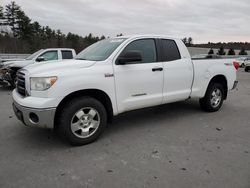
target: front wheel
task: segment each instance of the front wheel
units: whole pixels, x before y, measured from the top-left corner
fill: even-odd
[[[223,103],[224,97],[224,93],[225,95],[224,89],[222,85],[218,83],[210,83],[206,92],[205,96],[201,99],[200,100],[200,105],[203,110],[209,112],[214,112],[218,111],[221,107]]]
[[[13,89],[16,88],[17,84],[17,76],[15,76],[17,75],[13,76],[11,81],[9,82],[11,86]]]
[[[103,131],[106,126],[107,122],[107,114],[105,109],[101,102],[93,98],[87,97],[82,97],[74,99],[69,102],[64,106],[59,118],[59,127],[62,128],[63,133],[67,140],[73,145],[82,145],[90,143],[95,141],[100,135]]]

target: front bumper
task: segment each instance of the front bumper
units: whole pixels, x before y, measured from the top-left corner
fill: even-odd
[[[22,106],[15,101],[13,103],[13,109],[17,118],[24,124],[28,126],[31,126],[43,128],[50,128],[50,129],[54,128],[54,120],[55,116],[56,108],[39,109],[26,107]]]

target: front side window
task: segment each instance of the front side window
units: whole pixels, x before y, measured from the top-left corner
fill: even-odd
[[[163,61],[174,61],[180,59],[181,59],[180,53],[177,45],[174,40],[170,40],[165,39],[161,40],[162,41],[163,53]]]
[[[73,57],[72,51],[68,50],[63,50],[61,51],[62,55],[62,59],[72,59]]]
[[[39,56],[40,57],[44,58],[44,61],[58,60],[58,52],[56,51],[48,51]]]
[[[136,51],[140,53],[142,57],[142,61],[140,62],[135,62],[138,63],[150,63],[155,62],[157,61],[156,48],[154,39],[142,39],[134,41],[127,45],[127,46],[123,51],[121,55],[124,54],[129,51]]]
[[[124,38],[112,38],[108,39],[102,40],[88,47],[78,54],[75,58],[75,59],[80,60],[100,61],[104,61],[105,60],[116,50],[119,45],[123,43],[126,39]]]

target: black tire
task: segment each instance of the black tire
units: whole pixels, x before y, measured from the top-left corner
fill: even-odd
[[[14,89],[16,88],[17,77],[16,74],[12,75],[11,78],[13,80],[9,81],[10,86]]]
[[[249,70],[249,66],[246,66],[245,68],[245,72],[248,72]]]
[[[221,107],[223,103],[225,94],[224,88],[223,88],[222,84],[218,83],[210,83],[207,89],[206,93],[204,97],[199,100],[201,109],[207,112],[214,112],[218,111]],[[213,104],[211,100],[212,100],[212,92],[219,90],[221,93],[221,99],[217,105],[216,106],[214,105]]]
[[[9,82],[10,85],[13,89],[16,88],[17,76],[17,69],[12,69],[12,72],[10,76],[11,77],[11,81],[10,79]]]
[[[78,145],[83,145],[91,143],[95,141],[101,134],[104,130],[106,126],[107,122],[107,113],[102,103],[97,100],[93,98],[89,97],[85,97],[77,98],[70,101],[65,105],[64,105],[62,110],[60,113],[58,120],[59,129],[62,131],[63,135],[70,143],[70,144],[80,146]],[[77,136],[73,132],[71,128],[71,124],[73,120],[73,119],[78,111],[86,107],[95,109],[98,113],[98,117],[100,118],[99,125],[95,132],[93,134],[86,138],[81,138]]]

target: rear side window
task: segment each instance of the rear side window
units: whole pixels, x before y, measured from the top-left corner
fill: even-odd
[[[161,40],[162,42],[163,52],[162,57],[163,55],[163,61],[172,61],[176,60],[181,59],[180,53],[178,48],[177,45],[174,40],[170,40],[165,39]]]
[[[61,51],[62,53],[62,59],[73,59],[73,56],[72,51],[67,50],[63,50]]]

